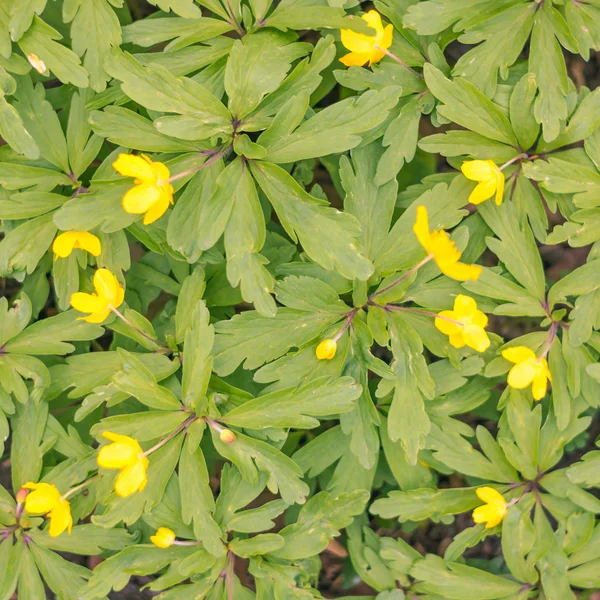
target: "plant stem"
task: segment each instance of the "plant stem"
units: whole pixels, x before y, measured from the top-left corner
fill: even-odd
[[[61,498],[66,499],[80,490],[88,486],[93,480],[96,476],[92,477],[81,484],[75,487],[68,490]]]
[[[395,61],[407,70],[419,78],[424,80],[424,76],[412,68],[404,61],[396,55],[389,51],[390,50],[385,49],[378,45],[374,45],[373,48],[378,50],[382,52]]]
[[[199,165],[186,170],[170,177],[166,180],[159,183],[171,183],[178,180],[188,176],[202,169],[207,168],[225,156],[234,147],[230,144],[229,146],[225,147],[220,150],[216,152],[207,160],[203,163]]]
[[[518,160],[525,158],[529,156],[525,153],[521,153],[511,159],[498,168],[499,171],[501,171]]]
[[[552,321],[549,331],[548,336],[542,348],[542,352],[538,358],[541,360],[546,358],[550,350],[555,338],[557,334],[559,323],[556,321]]]
[[[345,322],[343,326],[337,334],[332,338],[334,342],[337,342],[345,332],[350,326],[354,318],[360,307],[356,307],[347,314]]]
[[[228,552],[227,561],[226,581],[227,587],[227,600],[233,600],[234,587],[234,566],[235,556],[232,552]]]
[[[369,298],[369,304],[375,298],[383,294],[391,289],[401,282],[409,277],[428,262],[433,259],[433,254],[430,254],[421,261],[416,265],[407,271],[400,277],[398,279],[387,286],[373,293]]]
[[[411,307],[400,306],[392,304],[387,304],[384,308],[391,311],[403,311],[410,312],[427,316],[437,319],[440,319],[463,327],[464,323],[441,315],[433,312],[422,309]]]
[[[231,5],[230,0],[225,0],[226,8],[231,20],[230,24],[236,29],[240,36],[244,36],[246,32],[245,31],[241,24],[237,19],[234,13]]]
[[[158,340],[159,339],[154,338],[136,326],[128,319],[117,309],[111,306],[110,308],[112,312],[116,315],[126,324],[145,338],[161,348],[168,353],[172,352],[170,348]]]
[[[197,415],[193,415],[180,424],[180,426],[168,435],[155,445],[143,453],[144,456],[148,456],[163,446],[170,441],[177,435],[182,431],[188,428],[192,423],[198,419]]]
[[[225,429],[214,420],[208,417],[203,417],[205,422],[214,430],[219,434],[225,430]]]

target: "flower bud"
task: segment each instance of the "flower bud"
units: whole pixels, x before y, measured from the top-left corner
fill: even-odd
[[[27,55],[27,60],[36,71],[44,76],[48,71],[48,70],[43,60],[42,60],[36,55],[32,53]]]
[[[163,549],[168,548],[174,544],[176,537],[175,533],[171,529],[164,527],[160,527],[156,532],[156,534],[150,537],[151,542],[156,546]]]
[[[236,441],[236,436],[233,431],[232,431],[228,429],[225,429],[220,432],[220,439],[223,443],[230,444]]]
[[[18,503],[24,503],[29,492],[28,488],[21,487],[18,491],[16,495],[16,499]]]
[[[316,355],[319,360],[323,360],[325,359],[330,360],[335,356],[337,348],[337,342],[332,339],[326,339],[319,343],[316,349]]]

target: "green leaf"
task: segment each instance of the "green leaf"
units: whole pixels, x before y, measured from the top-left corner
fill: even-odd
[[[305,121],[294,131],[282,136],[267,146],[266,160],[276,163],[286,163],[345,151],[355,147],[361,142],[361,134],[373,129],[382,124],[390,111],[397,103],[400,91],[396,86],[390,86],[379,91],[370,90],[360,96],[343,100],[324,109]]]
[[[98,92],[104,91],[108,77],[103,67],[104,58],[113,47],[118,47],[122,42],[120,25],[117,16],[111,8],[107,0],[76,0],[69,3],[69,12],[64,8],[63,17],[65,22],[71,22],[72,49],[80,57],[84,56],[83,65],[89,74],[91,88]]]
[[[24,2],[16,3],[12,3],[12,7],[8,4],[10,11],[10,19],[8,23],[8,27],[12,41],[18,41],[31,26],[35,15],[40,15],[44,10],[47,0],[24,0]]]
[[[517,146],[517,141],[509,120],[496,104],[490,100],[469,81],[459,78],[449,81],[440,71],[430,64],[425,64],[424,71],[426,84],[435,97],[442,102],[444,106],[438,106],[437,111],[444,117],[470,130],[497,141],[510,145]]]
[[[391,441],[400,441],[408,460],[411,465],[416,465],[419,450],[425,446],[425,438],[430,430],[430,421],[425,409],[420,380],[423,377],[429,378],[426,364],[422,355],[422,345],[416,346],[407,341],[406,336],[407,325],[394,316],[389,316],[388,322],[390,333],[392,349],[395,360],[392,366],[395,377],[395,390],[388,418],[388,433]]]
[[[120,146],[150,152],[181,152],[196,149],[198,144],[170,137],[157,131],[152,122],[140,115],[126,108],[115,106],[108,106],[102,111],[92,111],[88,120],[95,133]]]
[[[303,190],[291,176],[279,166],[265,162],[258,162],[251,165],[252,173],[263,191],[273,205],[283,226],[292,239],[301,243],[307,255],[327,270],[335,269],[342,275],[350,279],[366,279],[372,274],[372,265],[361,253],[356,244],[360,231],[359,222],[348,214],[327,206]],[[324,236],[318,232],[328,232]]]
[[[446,515],[456,514],[469,511],[482,503],[475,494],[475,488],[460,488],[436,490],[432,489],[420,489],[405,491],[390,491],[387,498],[379,498],[370,506],[370,512],[387,519],[397,517],[400,522],[411,521],[420,521],[425,519],[432,518],[437,521]]]
[[[3,600],[10,600],[16,587],[19,575],[19,572],[22,567],[23,561],[22,557],[24,546],[21,542],[13,545],[12,536],[4,539],[0,542],[0,567],[1,571],[4,575],[0,581],[0,598]]]
[[[524,149],[530,149],[535,142],[539,132],[539,125],[536,121],[533,112],[533,108],[537,89],[536,76],[532,73],[526,73],[514,87],[510,97],[510,120],[520,145]]]
[[[440,557],[429,554],[424,560],[416,561],[410,573],[415,578],[421,582],[415,586],[415,591],[430,594],[441,594],[444,598],[461,600],[467,597],[477,600],[493,600],[503,598],[516,593],[521,589],[521,584],[479,569],[454,562],[445,563]]]
[[[241,539],[235,538],[229,542],[229,549],[236,555],[245,558],[252,556],[265,554],[279,550],[284,544],[284,540],[280,535],[271,533],[260,534],[248,539]]]
[[[61,34],[36,16],[31,26],[18,41],[18,45],[26,56],[32,54],[38,57],[53,74],[61,81],[66,84],[70,83],[81,88],[88,88],[88,73],[81,65],[80,61],[76,54],[70,49],[56,41],[62,38]]]
[[[116,49],[110,52],[110,57],[104,66],[108,74],[122,82],[120,87],[132,99],[151,110],[163,112],[175,112],[183,117],[168,116],[159,118],[155,123],[157,130],[169,136],[172,129],[178,131],[179,123],[194,123],[193,139],[206,139],[217,133],[232,131],[231,116],[228,110],[213,94],[200,84],[188,78],[177,78],[159,64],[142,65],[131,55]]]
[[[107,529],[88,523],[74,526],[70,534],[66,536],[50,537],[47,531],[32,530],[30,534],[36,544],[48,549],[60,552],[69,552],[84,555],[93,555],[98,554],[105,550],[119,551],[131,543],[136,542],[136,536],[121,528]]]
[[[54,239],[57,229],[52,220],[52,214],[47,214],[25,222],[8,233],[0,243],[0,275],[6,276],[16,271],[25,271],[29,274],[33,272]]]
[[[151,371],[139,360],[133,355],[123,349],[117,349],[122,358],[121,369],[110,379],[117,389],[136,398],[143,404],[150,408],[158,410],[173,411],[181,408],[181,403],[172,391],[164,387],[158,385]]]
[[[370,30],[361,20],[355,17],[346,17],[344,11],[341,7],[327,6],[319,0],[282,0],[268,17],[262,20],[261,24],[286,31],[290,29],[315,29],[326,28],[337,29],[348,28],[368,34]]]
[[[296,522],[284,528],[278,532],[284,542],[281,548],[271,551],[271,555],[278,559],[295,561],[319,554],[326,548],[328,542],[340,534],[339,529],[346,527],[352,522],[353,517],[359,514],[363,511],[369,496],[367,490],[357,490],[351,493],[344,493],[334,497],[326,491],[322,491],[310,498],[306,504],[301,509]]]
[[[71,310],[39,321],[31,325],[7,342],[5,346],[6,351],[16,354],[51,355],[63,355],[75,351],[75,346],[66,341],[83,341],[97,338],[103,334],[103,329],[99,325],[86,322],[78,319],[76,311]]]
[[[25,600],[36,600],[44,597],[46,593],[43,582],[36,566],[35,561],[31,552],[27,547],[24,547],[20,559],[19,569],[18,590],[19,597]]]
[[[306,55],[310,48],[307,44],[294,42],[294,36],[286,35],[280,32],[267,29],[244,37],[233,44],[227,63],[225,74],[225,89],[229,98],[229,109],[236,120],[241,121],[259,105],[264,96],[275,90],[286,76],[293,61]]]
[[[264,395],[249,401],[227,413],[221,420],[231,426],[255,429],[261,429],[267,427],[292,427],[299,429],[318,427],[319,421],[313,417],[329,417],[352,410],[361,391],[361,386],[350,377],[342,377],[333,383],[327,377],[319,378],[300,388],[289,388]]]
[[[7,190],[15,190],[29,188],[33,186],[39,186],[41,191],[49,191],[59,185],[71,186],[72,182],[67,175],[54,170],[43,168],[5,162],[0,162],[0,182]]]
[[[25,127],[22,118],[13,106],[7,102],[3,95],[0,98],[0,134],[5,141],[9,144],[14,151],[25,156],[30,159],[37,159],[40,155],[40,151],[32,137]]]
[[[194,0],[149,0],[149,4],[156,6],[166,13],[172,11],[179,16],[191,19],[200,19],[201,13],[199,7],[195,5]]]
[[[204,548],[213,555],[217,557],[224,555],[226,551],[223,541],[223,533],[211,514],[215,507],[212,492],[209,483],[209,475],[202,450],[198,448],[194,449],[191,438],[187,436],[183,447],[179,464],[179,483],[182,505],[182,516],[184,524],[193,524],[194,534],[198,540],[202,541]]]
[[[519,509],[517,505],[512,505],[508,510],[502,522],[502,546],[503,554],[512,574],[519,580],[534,585],[538,579],[538,573],[530,562],[526,560],[526,556],[531,550],[536,541],[534,527],[528,514]]]
[[[267,485],[268,489],[273,493],[279,492],[283,500],[288,504],[303,503],[309,491],[308,487],[301,479],[302,472],[300,468],[294,461],[272,446],[264,442],[236,432],[236,440],[230,444],[226,444],[221,441],[218,433],[211,429],[212,439],[216,449],[223,457],[233,462],[238,468],[243,478],[253,484],[258,482],[259,472],[268,474]]]

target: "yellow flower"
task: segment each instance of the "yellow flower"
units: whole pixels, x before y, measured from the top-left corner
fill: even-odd
[[[175,533],[171,529],[164,527],[160,527],[156,532],[156,534],[150,537],[151,542],[158,547],[163,549],[168,548],[173,545],[176,538]]]
[[[319,343],[316,349],[316,355],[319,360],[325,360],[323,359],[331,360],[335,356],[337,348],[337,342],[332,339],[326,339]]]
[[[495,194],[495,201],[497,205],[501,204],[503,199],[505,180],[504,175],[493,160],[474,160],[462,162],[461,170],[468,179],[479,182],[469,196],[469,203],[478,204],[490,198]]]
[[[532,392],[535,400],[541,400],[546,394],[548,381],[552,381],[551,375],[546,358],[538,358],[534,352],[529,348],[522,346],[518,346],[504,349],[501,354],[505,359],[516,364],[510,369],[507,380],[509,386],[516,389],[523,389],[532,384]]]
[[[441,311],[435,321],[435,325],[438,330],[449,336],[449,343],[456,348],[467,346],[483,353],[490,345],[490,341],[485,330],[488,320],[487,316],[477,308],[476,302],[473,298],[460,294],[455,299],[453,310]]]
[[[141,156],[126,154],[120,154],[112,166],[123,176],[134,177],[136,185],[125,193],[122,200],[123,207],[126,212],[132,214],[145,214],[143,224],[147,225],[159,219],[166,211],[169,205],[173,203],[173,187],[169,182],[170,172],[167,166],[160,162],[154,162],[147,156],[143,154]]]
[[[425,206],[418,206],[416,220],[413,230],[416,235],[418,240],[428,254],[433,258],[441,272],[450,277],[456,280],[462,281],[469,280],[477,280],[481,273],[481,267],[477,265],[471,265],[459,262],[462,253],[458,250],[446,231],[440,230],[429,232],[428,212]]]
[[[358,33],[348,29],[341,29],[341,41],[345,48],[351,51],[339,60],[346,66],[361,66],[368,62],[371,65],[379,61],[386,55],[382,49],[386,50],[391,46],[393,33],[393,27],[390,23],[384,29],[380,15],[376,10],[371,10],[362,15],[362,19],[367,22],[370,28],[375,30],[375,35],[369,35]]]
[[[109,314],[112,308],[118,308],[122,303],[124,299],[124,291],[117,279],[108,269],[101,268],[96,270],[94,275],[93,282],[95,293],[91,294],[80,292],[73,293],[70,300],[71,306],[79,312],[87,313],[91,313],[90,316],[80,318],[91,323],[100,323],[104,321]]]
[[[66,231],[57,236],[53,243],[52,249],[55,255],[55,260],[68,257],[74,249],[83,249],[96,257],[101,254],[101,244],[99,238],[93,234],[88,232]]]
[[[138,491],[142,491],[146,485],[147,481],[146,472],[149,462],[137,440],[128,436],[104,431],[103,436],[113,443],[101,447],[98,454],[97,461],[99,466],[108,469],[116,469],[121,470],[115,481],[115,492],[122,497],[127,497]]]
[[[56,486],[52,484],[28,482],[22,487],[33,490],[25,499],[25,509],[29,514],[36,515],[40,515],[45,514],[50,520],[49,534],[52,538],[58,536],[66,530],[70,535],[73,522],[70,510],[70,503],[61,495]]]
[[[503,519],[507,512],[507,504],[503,496],[496,490],[490,487],[481,487],[476,489],[476,493],[480,500],[486,503],[482,506],[478,507],[473,511],[473,519],[476,524],[486,523],[486,528],[492,528],[498,525]]]

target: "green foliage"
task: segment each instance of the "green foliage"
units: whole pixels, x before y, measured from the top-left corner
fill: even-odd
[[[339,597],[385,600],[584,600],[600,588],[600,442],[594,438],[600,401],[600,92],[583,85],[598,79],[596,50],[600,49],[600,1],[596,0],[375,0],[374,6],[393,30],[391,45],[361,37],[364,67],[341,64],[348,37],[373,36],[357,0],[5,0],[0,9],[0,369],[0,600],[104,599],[143,579],[160,600],[300,600]],[[111,434],[127,435],[141,444],[131,460],[148,461],[147,482],[125,497],[115,492],[116,471],[98,457]],[[47,523],[55,514],[28,513],[22,485],[41,482],[55,486],[70,506],[73,528],[54,537]],[[124,291],[124,300],[99,323],[70,307],[73,293],[108,293],[97,282],[99,269],[108,269]],[[493,161],[492,174],[506,182],[501,204],[480,197],[468,171],[472,160]],[[458,295],[470,296],[490,319],[483,349],[469,342]],[[144,201],[166,193],[164,211],[155,219],[127,207],[134,188]],[[427,209],[430,231],[448,230],[422,245],[413,230],[419,207]],[[477,278],[453,277],[451,239],[463,263],[482,266]],[[80,239],[59,258],[62,234],[94,235],[102,249],[96,253]],[[153,163],[130,177],[117,165],[140,153]],[[153,544],[159,527],[171,529],[176,543]],[[535,388],[547,365],[551,380],[540,400]],[[536,354],[529,363],[510,359],[523,346]],[[321,556],[339,584],[331,587],[321,572]],[[500,496],[495,519],[480,516]],[[576,257],[548,267],[555,255]],[[438,527],[449,544],[436,544]]]

